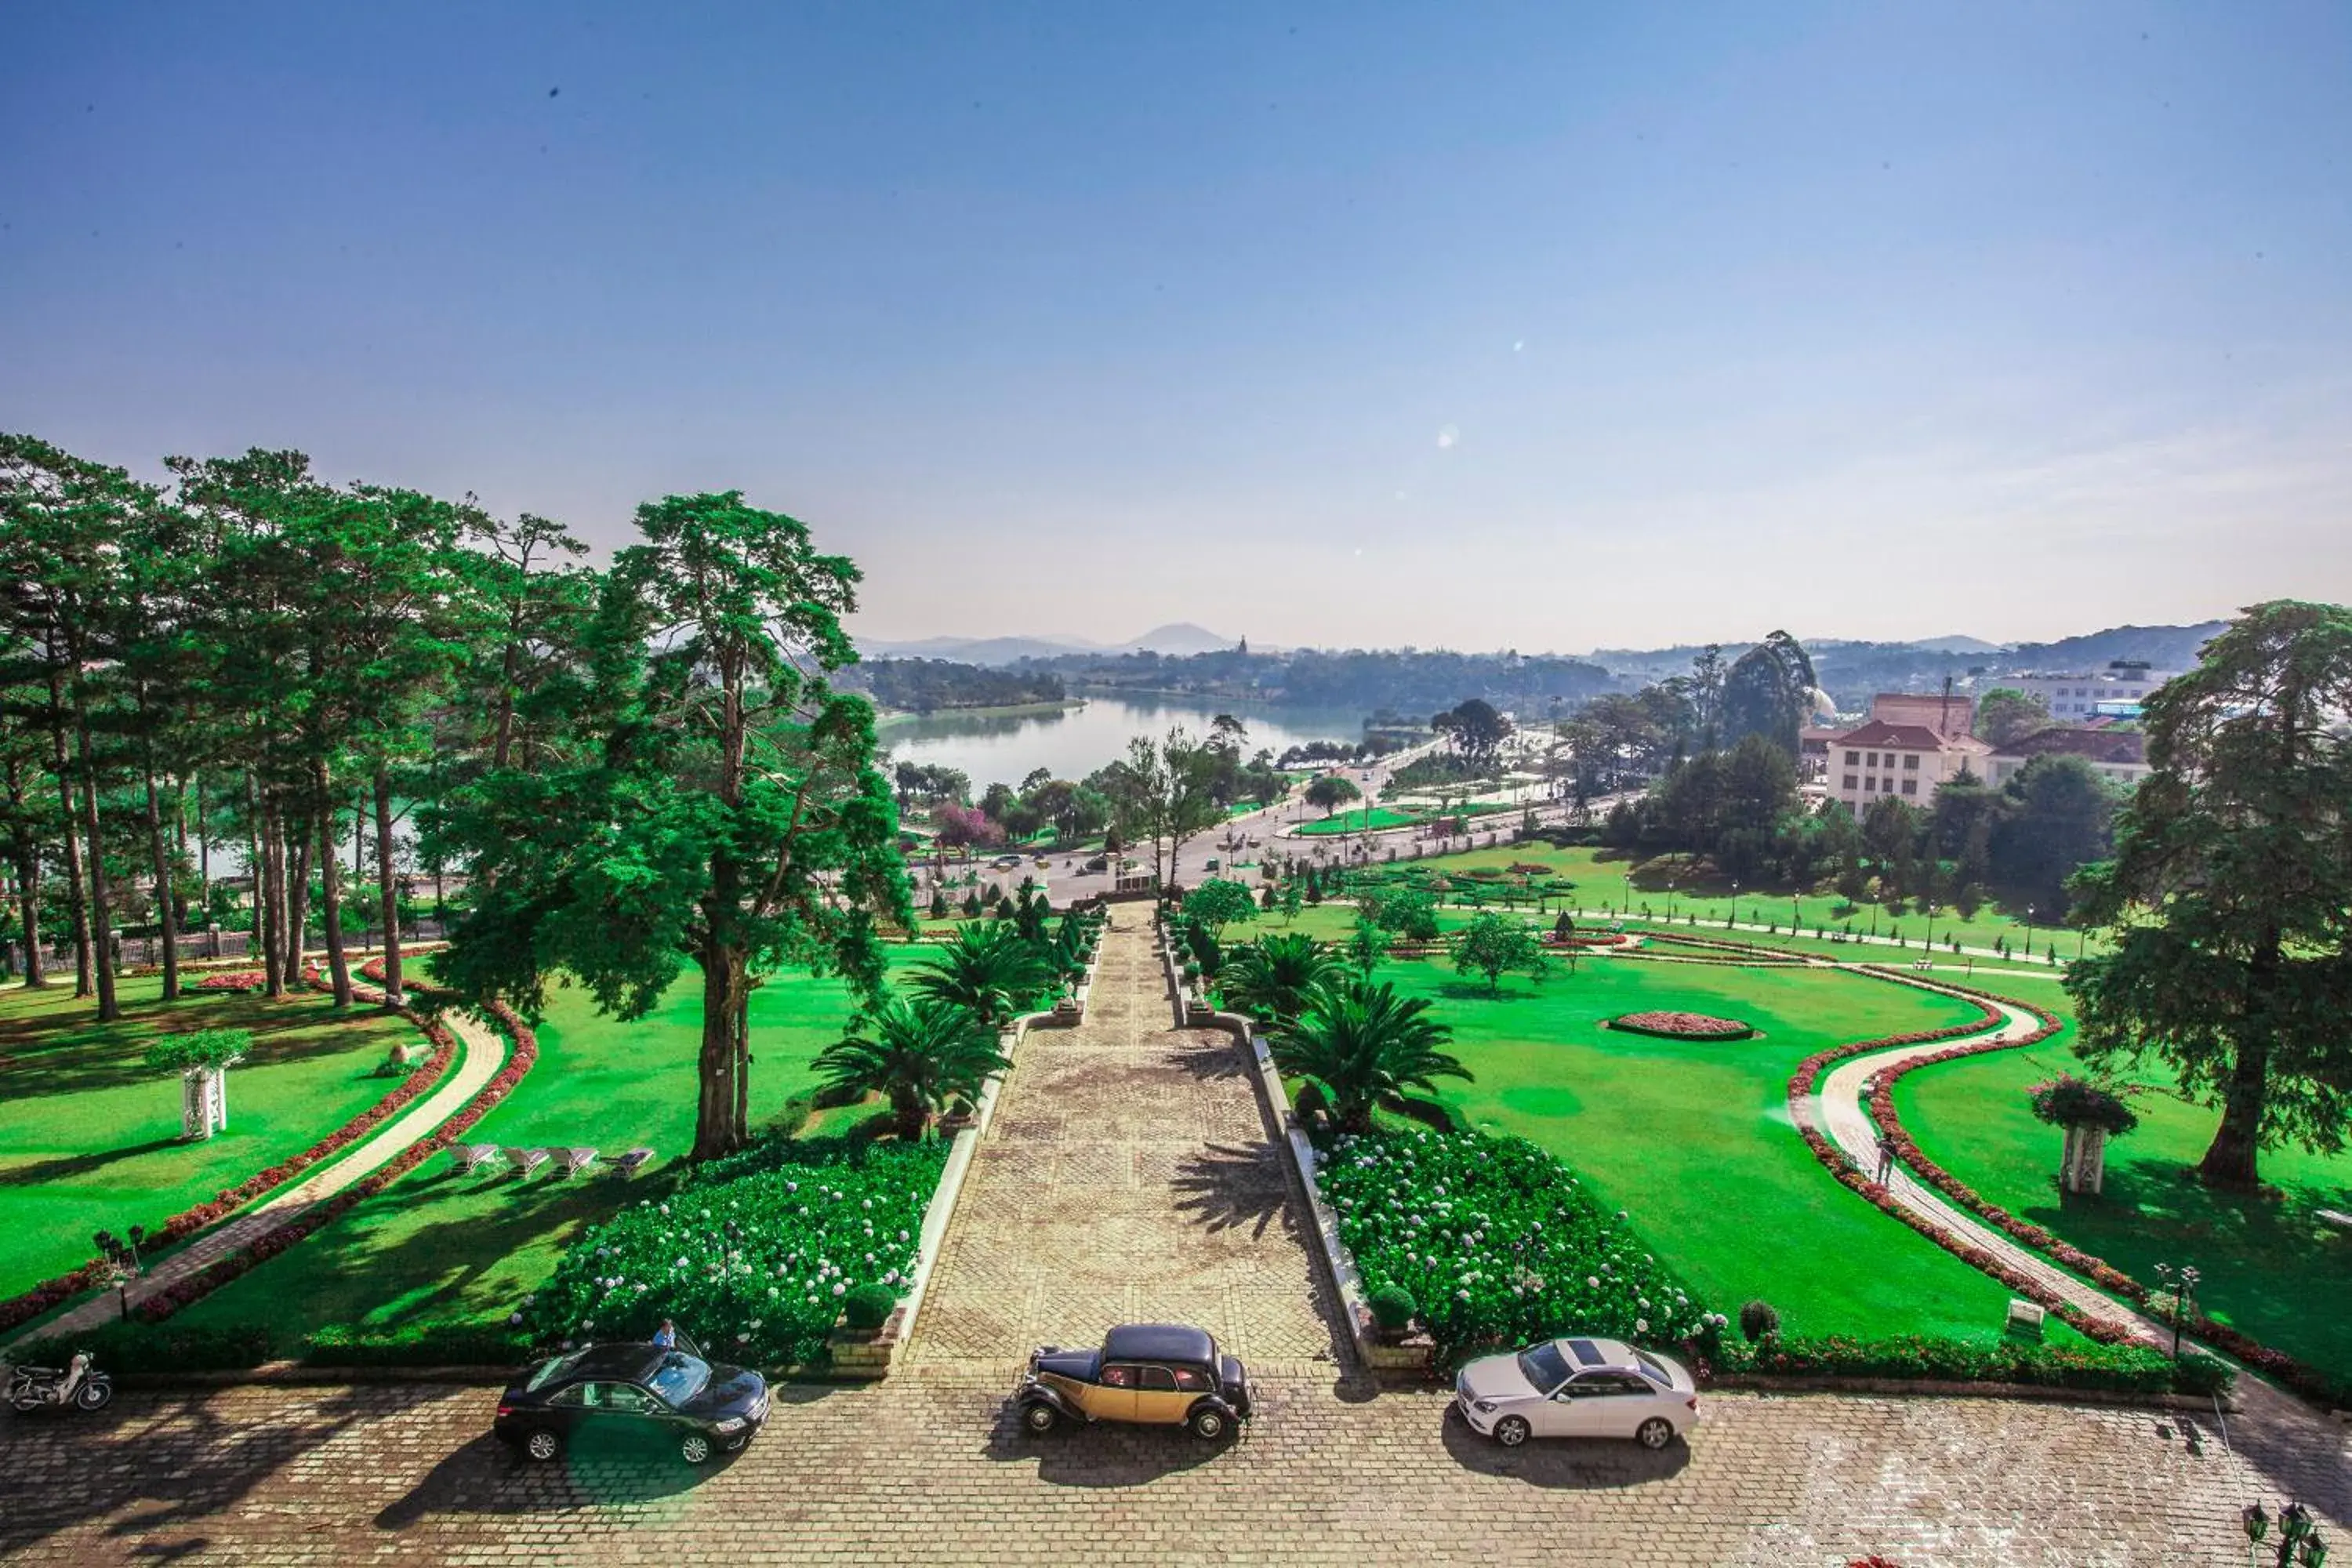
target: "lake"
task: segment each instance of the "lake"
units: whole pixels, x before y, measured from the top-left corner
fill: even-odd
[[[1171,726],[1181,725],[1196,739],[1205,736],[1217,712],[1230,712],[1248,728],[1244,756],[1268,747],[1278,756],[1288,747],[1318,740],[1360,741],[1364,715],[1357,710],[1234,705],[1213,709],[1182,700],[1090,696],[1078,707],[1031,714],[940,714],[889,721],[879,732],[886,771],[898,761],[952,767],[968,773],[975,798],[995,781],[1016,786],[1037,767],[1074,782],[1122,756],[1135,735],[1163,737]]]

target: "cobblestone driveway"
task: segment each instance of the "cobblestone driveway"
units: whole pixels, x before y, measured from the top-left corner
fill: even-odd
[[[1113,934],[1087,1025],[1031,1037],[961,1204],[908,1367],[881,1386],[785,1388],[767,1430],[737,1461],[699,1477],[675,1464],[583,1456],[526,1470],[485,1437],[495,1397],[486,1390],[410,1386],[124,1394],[102,1418],[0,1419],[0,1552],[28,1562],[211,1561],[268,1563],[773,1561],[884,1563],[1069,1562],[1488,1563],[1834,1565],[1873,1551],[1906,1564],[2237,1564],[2245,1561],[2235,1515],[2247,1500],[2300,1495],[2331,1514],[2340,1537],[2352,1517],[2352,1462],[2345,1426],[2294,1409],[2220,1432],[2167,1413],[1981,1400],[1714,1395],[1694,1441],[1655,1456],[1622,1445],[1541,1444],[1507,1455],[1469,1434],[1437,1393],[1375,1393],[1339,1362],[1248,1082],[1222,1036],[1166,1031],[1163,991],[1139,932]],[[1252,1358],[1262,1415],[1234,1446],[1210,1448],[1171,1430],[1101,1429],[1030,1439],[1013,1423],[1005,1398],[1021,1355],[1039,1338],[1083,1342],[1119,1318],[1193,1318]]]

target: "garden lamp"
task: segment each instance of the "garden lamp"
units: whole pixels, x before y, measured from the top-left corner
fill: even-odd
[[[2271,1521],[2261,1502],[2257,1500],[2242,1510],[2242,1524],[2250,1543],[2259,1543],[2267,1537]]]

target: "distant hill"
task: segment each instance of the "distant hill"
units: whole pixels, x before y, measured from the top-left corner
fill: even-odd
[[[971,637],[938,637],[913,641],[860,641],[859,651],[868,658],[931,658],[989,667],[1007,666],[1026,659],[1048,659],[1074,654],[1118,655],[1143,650],[1174,658],[1224,650],[1234,647],[1236,639],[1221,637],[1192,623],[1176,623],[1159,626],[1129,641],[1109,645],[1073,636],[1057,635]]]
[[[2003,646],[1966,635],[1951,635],[1933,638],[1914,640],[1909,646],[1923,651],[1959,654],[1996,654],[2004,651]]]
[[[2160,670],[2186,670],[2195,667],[2203,645],[2226,628],[2230,623],[2219,620],[2189,626],[2122,626],[2042,644],[2020,643],[2002,662],[2011,668],[2055,673],[2097,669],[2115,659],[2144,660]]]

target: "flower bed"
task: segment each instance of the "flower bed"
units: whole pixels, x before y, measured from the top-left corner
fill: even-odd
[[[1986,1342],[1912,1335],[1873,1340],[1834,1335],[1815,1338],[1773,1336],[1750,1348],[1726,1342],[1717,1371],[1776,1376],[1861,1378],[1988,1383],[2146,1394],[2171,1392],[2210,1394],[2226,1390],[2232,1380],[2230,1368],[2208,1357],[2189,1357],[2177,1363],[2162,1351],[2142,1344],[2052,1345],[2011,1340]]]
[[[266,973],[260,970],[218,972],[205,974],[193,983],[187,989],[207,992],[245,992],[261,989],[267,983]]]
[[[2145,1311],[2157,1291],[2096,1256],[2077,1247],[2042,1226],[2021,1219],[1981,1196],[1924,1153],[1901,1124],[1892,1099],[1893,1083],[1912,1070],[1932,1064],[2038,1042],[2057,1032],[2060,1022],[2050,1013],[2029,1003],[1999,998],[2037,1018],[2037,1029],[2016,1041],[1983,1042],[1948,1048],[1901,1065],[1877,1076],[1869,1098],[1872,1114],[1897,1157],[1949,1200],[2024,1245]],[[2338,1403],[2352,1401],[2352,1388],[2328,1374],[2210,1317],[2199,1314],[2185,1322],[2185,1331],[2313,1399]],[[1954,984],[1945,988],[1976,998],[1991,994]]]
[[[146,1297],[135,1310],[140,1319],[160,1321],[305,1238],[453,1143],[510,1092],[536,1061],[536,1037],[509,1007],[494,1000],[483,1006],[512,1037],[515,1045],[501,1070],[457,1112],[377,1170],[329,1198],[310,1206],[188,1277]],[[403,1008],[402,1013],[430,1030],[441,1029]]]
[[[513,1321],[543,1343],[578,1337],[645,1338],[669,1317],[719,1355],[772,1367],[820,1361],[845,1297],[861,1285],[876,1282],[899,1296],[911,1287],[924,1215],[944,1168],[949,1144],[936,1140],[918,1144],[771,1143],[707,1167],[665,1200],[645,1200],[583,1235]]]
[[[431,1055],[383,1098],[306,1150],[268,1168],[148,1229],[143,1246],[152,1248],[183,1239],[210,1226],[327,1158],[341,1152],[417,1099],[446,1071],[456,1053],[456,1042],[442,1025],[405,1012],[404,1016],[424,1031],[435,1047]],[[49,1279],[0,1303],[0,1332],[11,1329],[109,1279],[109,1268],[102,1261],[97,1260]]]
[[[1668,1038],[1708,1040],[1727,1040],[1746,1038],[1757,1033],[1753,1026],[1743,1021],[1680,1011],[1647,1011],[1621,1016],[1607,1021],[1607,1026],[1616,1030]]]
[[[1556,1158],[1528,1141],[1478,1133],[1413,1130],[1332,1138],[1322,1151],[1316,1178],[1370,1295],[1395,1286],[1411,1296],[1442,1357],[1455,1358],[1492,1346],[1520,1344],[1572,1331],[1662,1345],[1712,1338],[1723,1321],[1692,1299],[1673,1271],[1647,1249],[1620,1211],[1612,1215]]]

